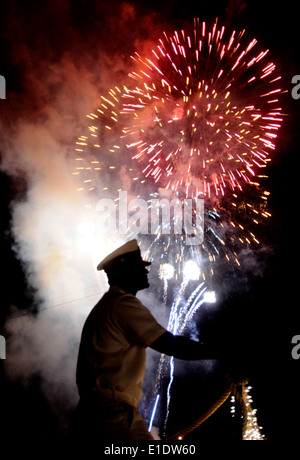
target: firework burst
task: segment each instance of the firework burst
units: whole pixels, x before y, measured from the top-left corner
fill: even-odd
[[[277,73],[275,65],[267,60],[268,51],[258,51],[256,40],[246,41],[245,31],[226,33],[225,27],[218,27],[217,20],[209,31],[206,24],[195,20],[193,34],[188,35],[182,30],[169,37],[166,33],[152,53],[151,58],[143,57],[136,53],[133,57],[139,68],[130,74],[138,85],[123,94],[123,115],[131,114],[130,124],[122,130],[128,138],[127,146],[132,152],[132,157],[139,162],[143,174],[164,188],[178,191],[188,197],[198,196],[203,197],[224,196],[227,191],[240,191],[244,183],[250,183],[258,170],[266,166],[270,153],[275,147],[274,143],[282,120],[278,97],[282,91],[278,86],[281,78]]]
[[[136,66],[125,85],[111,88],[99,101],[98,108],[87,116],[90,122],[87,132],[78,138],[75,150],[75,165],[73,173],[80,181],[79,192],[87,192],[89,196],[88,208],[92,219],[96,219],[97,201],[104,196],[114,200],[118,210],[118,192],[128,191],[133,198],[141,197],[148,201],[150,210],[152,198],[173,197],[183,201],[188,198],[204,198],[204,241],[197,245],[186,245],[184,231],[179,235],[172,234],[159,224],[153,234],[141,235],[136,227],[127,229],[126,239],[137,238],[147,250],[146,257],[154,260],[152,270],[156,270],[163,285],[163,304],[170,309],[168,329],[175,333],[186,333],[190,322],[200,306],[216,294],[210,290],[210,279],[217,270],[223,272],[225,262],[227,267],[240,267],[239,252],[244,246],[260,244],[254,228],[270,216],[267,204],[269,192],[262,187],[262,179],[266,178],[264,170],[271,156],[282,120],[280,77],[275,65],[268,60],[268,50],[260,51],[256,39],[248,40],[244,31],[230,33],[216,22],[210,27],[196,19],[191,34],[182,30],[170,36],[165,32],[150,57],[143,57],[137,53],[133,56]],[[162,357],[156,382],[155,411],[158,403],[161,376],[170,368],[170,382],[168,388],[168,400],[173,377],[173,361]],[[194,265],[191,270],[188,265],[191,260]],[[206,290],[211,296],[205,297]]]

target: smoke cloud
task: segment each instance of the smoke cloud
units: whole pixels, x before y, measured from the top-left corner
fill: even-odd
[[[10,45],[6,58],[8,67],[6,103],[1,121],[1,169],[18,183],[20,178],[26,183],[26,191],[20,200],[11,203],[12,213],[11,230],[14,240],[14,250],[23,267],[27,283],[35,290],[37,313],[21,312],[12,304],[5,326],[5,336],[7,340],[7,358],[4,364],[5,373],[8,380],[21,382],[25,389],[29,386],[32,376],[39,375],[41,383],[40,391],[45,395],[54,414],[63,419],[76,404],[78,399],[75,378],[77,353],[82,326],[90,310],[108,286],[105,276],[96,272],[95,267],[101,258],[123,241],[119,238],[111,241],[97,241],[88,221],[85,196],[76,191],[77,185],[71,175],[75,140],[87,127],[86,115],[95,109],[101,95],[128,74],[131,53],[135,46],[148,47],[148,36],[156,30],[155,14],[142,14],[139,28],[136,22],[136,5],[128,2],[77,2],[76,6],[70,1],[65,0],[58,2],[44,2],[28,6],[16,1],[2,7],[6,22],[2,27],[3,38]],[[128,178],[124,170],[124,180],[129,190]]]

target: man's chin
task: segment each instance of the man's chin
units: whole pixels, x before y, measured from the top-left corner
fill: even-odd
[[[149,284],[148,280],[145,280],[141,282],[139,287],[138,290],[141,290],[149,288],[150,284]]]

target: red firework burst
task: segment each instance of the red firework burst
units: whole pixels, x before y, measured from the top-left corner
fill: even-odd
[[[141,169],[145,177],[153,180],[162,187],[183,193],[187,197],[201,197],[222,196],[228,191],[242,190],[243,183],[252,181],[255,174],[269,162],[270,153],[275,147],[275,141],[282,119],[279,95],[283,92],[279,85],[281,78],[274,63],[267,61],[268,51],[257,50],[257,39],[247,40],[245,31],[228,33],[224,26],[218,27],[218,21],[209,29],[197,19],[194,23],[193,34],[189,35],[182,31],[169,36],[165,33],[150,58],[135,54],[134,58],[139,68],[129,76],[136,81],[137,86],[124,92],[122,114],[126,121],[123,132],[127,139],[127,146],[132,152],[132,158],[141,163]]]

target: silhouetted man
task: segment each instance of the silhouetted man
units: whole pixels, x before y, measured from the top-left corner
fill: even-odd
[[[108,277],[110,288],[99,301],[88,316],[83,328],[77,363],[77,383],[80,399],[77,411],[77,434],[94,442],[98,440],[112,441],[133,440],[153,440],[152,436],[148,431],[137,407],[142,394],[142,387],[145,370],[146,350],[148,346],[161,353],[186,360],[216,359],[215,353],[204,345],[181,336],[174,336],[158,323],[151,313],[136,297],[137,291],[148,288],[147,268],[151,263],[143,260],[136,239],[128,242],[107,256],[98,266],[97,270],[105,270]]]

